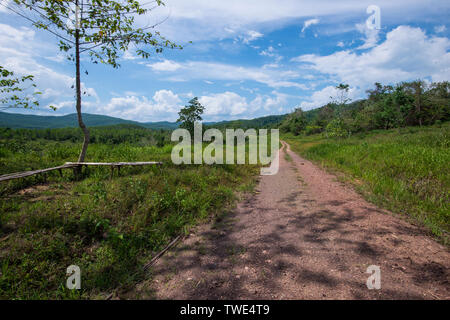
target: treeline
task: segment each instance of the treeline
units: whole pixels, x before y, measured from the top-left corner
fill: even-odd
[[[170,141],[170,131],[161,129],[157,130],[148,129],[137,125],[124,125],[119,125],[90,128],[90,143],[98,143],[115,145],[123,143],[163,146]],[[83,134],[79,128],[38,129],[20,129],[0,128],[0,138],[8,140],[20,140],[24,141],[37,140],[41,139],[46,140],[62,142],[66,141],[75,142],[83,142]]]
[[[422,80],[408,82],[403,82],[394,86],[375,83],[375,89],[367,90],[368,98],[350,103],[330,103],[320,108],[305,112],[298,108],[286,118],[279,127],[282,132],[290,132],[296,135],[322,133],[329,137],[345,137],[354,133],[378,129],[389,129],[410,126],[430,125],[450,120],[450,82],[446,81],[428,84]]]
[[[245,130],[251,128],[259,129],[262,128],[269,128],[276,127],[287,115],[273,115],[253,119],[245,120],[246,119],[236,120],[224,121],[205,125],[205,129],[211,128],[215,128],[220,130],[227,129],[243,129]]]

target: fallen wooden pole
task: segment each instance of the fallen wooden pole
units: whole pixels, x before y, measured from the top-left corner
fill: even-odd
[[[56,170],[59,170],[67,168],[71,168],[76,167],[76,165],[66,164],[64,165],[52,168],[48,168],[44,169],[36,170],[22,172],[7,174],[0,176],[0,182],[2,181],[6,181],[15,179],[22,178],[34,175],[48,172]]]
[[[180,235],[179,235],[172,241],[161,251],[153,258],[152,258],[150,262],[144,265],[143,269],[146,271],[149,268],[168,250],[180,241],[183,237]]]
[[[151,266],[155,264],[157,260],[161,258],[164,254],[166,252],[180,241],[184,239],[184,235],[179,235],[173,240],[161,251],[151,259],[152,260],[143,266],[144,271],[147,271]],[[111,300],[114,295],[115,292],[122,287],[122,285],[118,287],[120,288],[116,288],[114,292],[110,293],[109,295],[104,298],[107,300]]]
[[[122,166],[133,166],[156,165],[162,165],[162,162],[156,162],[120,162],[108,163],[86,162],[66,162],[64,165],[56,167],[43,169],[29,171],[14,173],[2,175],[0,177],[0,182],[5,181],[22,178],[57,170],[58,170],[62,176],[62,169],[70,168],[74,168],[84,166],[111,166],[112,170],[115,166],[119,168]]]
[[[107,163],[87,162],[66,162],[66,165],[74,165],[79,166],[83,165],[88,166],[115,166],[113,167],[120,166],[136,166],[153,165],[155,164],[160,165],[164,163],[160,162],[117,162]]]

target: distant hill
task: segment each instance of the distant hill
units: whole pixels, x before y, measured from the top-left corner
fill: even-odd
[[[35,129],[58,128],[77,127],[78,123],[76,113],[62,116],[50,116],[28,115],[13,113],[0,112],[0,127],[19,128]],[[84,113],[83,120],[88,127],[119,125],[136,125],[151,129],[175,129],[179,127],[178,123],[165,121],[155,122],[149,122],[145,123],[117,118],[108,116]],[[203,123],[207,126],[213,126],[219,128],[240,128],[245,129],[250,128],[273,127],[282,121],[286,115],[277,115],[273,116],[269,116],[248,120],[237,120],[217,122],[209,122]]]
[[[0,112],[0,127],[38,129],[55,128],[78,127],[77,114],[72,114],[61,116],[48,116],[28,115],[13,113]],[[120,124],[131,124],[153,129],[173,129],[178,127],[178,123],[165,121],[159,122],[154,122],[144,123],[117,118],[103,115],[89,114],[83,114],[83,120],[88,127],[117,125]]]
[[[287,115],[270,115],[272,116],[267,116],[248,120],[244,119],[237,120],[225,121],[210,124],[206,124],[210,126],[212,125],[216,128],[221,129],[226,128],[235,129],[240,128],[244,129],[255,128],[272,128],[276,127],[284,120]]]

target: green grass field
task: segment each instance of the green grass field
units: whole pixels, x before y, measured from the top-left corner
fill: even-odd
[[[450,229],[450,203],[449,199],[450,181],[450,123],[445,123],[440,126],[428,127],[416,127],[397,129],[386,131],[373,131],[366,134],[360,134],[344,139],[326,139],[320,135],[302,136],[286,135],[282,137],[285,141],[291,144],[292,150],[313,161],[333,171],[344,173],[340,177],[351,183],[370,201],[394,212],[411,218],[418,223],[426,227],[436,236],[448,244],[448,233]]]
[[[56,172],[48,175],[46,181],[42,175],[0,184],[0,299],[40,299],[103,298],[114,289],[131,287],[138,281],[151,275],[143,273],[142,267],[175,236],[188,232],[188,228],[228,209],[236,198],[236,192],[246,192],[252,190],[259,168],[255,165],[173,165],[170,159],[171,145],[158,148],[154,146],[139,146],[125,143],[116,145],[90,144],[86,161],[164,161],[163,167],[122,168],[120,174],[110,179],[110,168],[91,168],[84,179],[75,182],[71,170],[65,170],[63,178]],[[1,174],[53,166],[76,160],[80,147],[79,143],[47,141],[49,140],[21,141],[1,139],[0,155]],[[81,268],[82,279],[81,290],[66,290],[66,267],[74,264]]]

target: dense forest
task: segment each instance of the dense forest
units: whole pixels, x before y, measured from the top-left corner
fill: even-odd
[[[112,126],[94,127],[90,128],[90,143],[99,143],[113,145],[124,143],[128,143],[142,145],[152,145],[161,147],[166,143],[170,141],[170,131],[161,129],[158,130],[145,128],[137,125],[122,124]],[[20,129],[0,128],[0,136],[4,143],[7,141],[15,141],[46,140],[62,142],[67,141],[79,143],[83,141],[83,134],[79,128],[69,127],[67,128],[43,129]]]
[[[251,128],[256,128],[254,129],[263,128],[270,128],[275,127],[286,118],[287,115],[272,115],[248,120],[244,119],[237,120],[225,121],[215,123],[207,124],[207,127],[215,128],[220,129],[243,129],[245,130]]]
[[[368,98],[349,103],[341,103],[334,101],[320,108],[305,112],[298,108],[281,123],[280,128],[282,132],[290,132],[296,135],[301,134],[312,134],[323,133],[328,137],[344,137],[355,133],[378,129],[389,129],[410,126],[430,125],[450,120],[450,82],[446,81],[428,84],[422,80],[408,82],[403,82],[394,86],[375,83],[375,89],[367,90]]]

